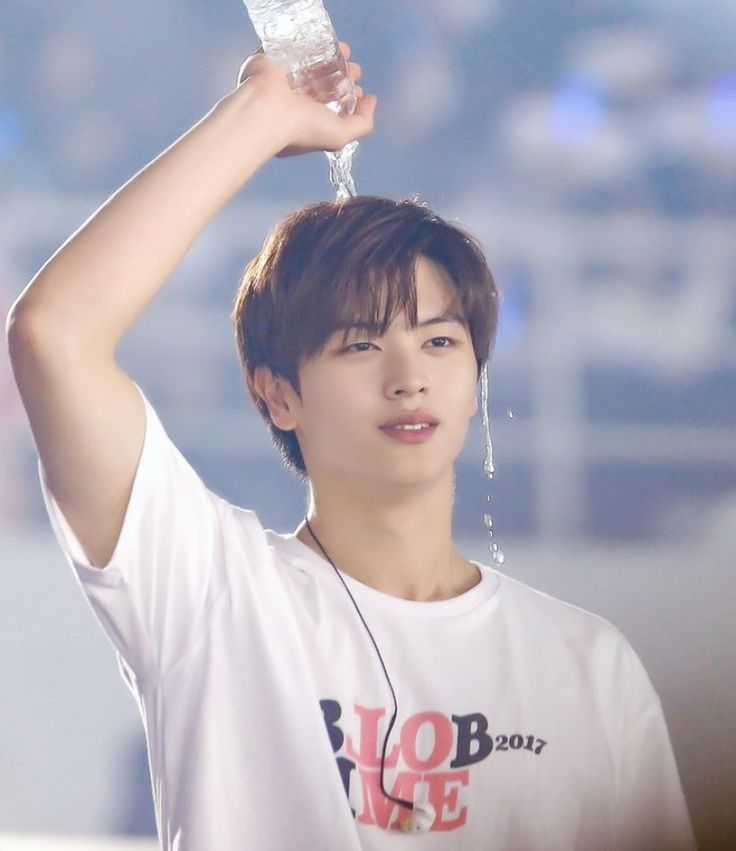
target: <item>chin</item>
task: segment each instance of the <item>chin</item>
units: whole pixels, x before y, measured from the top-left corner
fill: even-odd
[[[383,470],[373,466],[369,471],[365,471],[363,475],[364,480],[390,487],[401,487],[420,486],[435,483],[447,475],[452,475],[453,463],[438,464],[436,457],[429,459],[423,459],[424,463],[417,463],[416,459],[403,464],[392,463]]]

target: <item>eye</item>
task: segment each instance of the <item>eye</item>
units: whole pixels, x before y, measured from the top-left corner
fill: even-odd
[[[352,351],[361,352],[367,351],[367,349],[356,349],[357,346],[369,346],[374,345],[368,342],[358,342],[350,345],[343,349],[343,352],[348,352]]]
[[[457,341],[456,341],[451,338],[443,336],[433,338],[428,342],[432,343],[436,343],[438,341],[442,341],[446,344],[437,346],[431,346],[437,348],[448,348],[457,345]]]

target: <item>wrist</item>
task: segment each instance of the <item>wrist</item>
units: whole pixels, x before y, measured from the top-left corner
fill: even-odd
[[[267,161],[290,144],[290,135],[289,126],[284,114],[286,111],[275,102],[271,94],[262,90],[254,79],[242,84],[219,100],[213,110],[221,116],[224,123],[228,125],[235,138],[246,143],[252,143]]]

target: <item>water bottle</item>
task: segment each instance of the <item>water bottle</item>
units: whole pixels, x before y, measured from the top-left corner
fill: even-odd
[[[352,114],[356,106],[355,85],[348,75],[347,62],[342,54],[334,28],[321,0],[244,0],[247,12],[260,39],[266,56],[280,66],[286,73],[292,88],[326,105],[339,115]]]

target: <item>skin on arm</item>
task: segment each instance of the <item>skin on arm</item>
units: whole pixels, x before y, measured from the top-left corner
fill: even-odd
[[[114,550],[123,523],[144,439],[145,413],[142,400],[133,382],[116,363],[115,353],[121,338],[158,292],[209,221],[269,159],[323,150],[336,150],[372,131],[376,97],[365,97],[358,86],[359,103],[353,116],[338,116],[324,105],[291,90],[285,74],[257,50],[241,65],[236,88],[226,95],[197,123],[120,188],[51,256],[19,296],[7,317],[6,330],[12,367],[50,491],[93,565],[104,568]],[[360,78],[360,67],[350,62],[348,68],[352,79]],[[349,59],[349,47],[342,43],[343,54]]]

